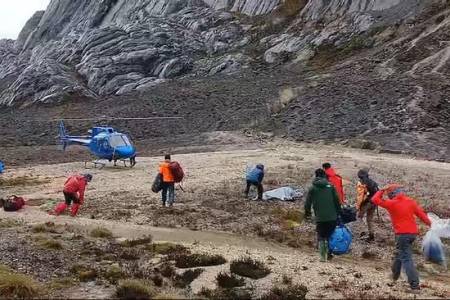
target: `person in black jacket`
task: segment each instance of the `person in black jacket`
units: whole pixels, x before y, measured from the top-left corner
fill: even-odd
[[[357,202],[358,216],[361,220],[365,215],[366,217],[369,234],[367,241],[372,242],[375,236],[374,235],[373,220],[375,215],[376,207],[371,201],[372,198],[379,189],[377,183],[369,177],[368,169],[360,169],[357,175],[359,179],[357,190]]]

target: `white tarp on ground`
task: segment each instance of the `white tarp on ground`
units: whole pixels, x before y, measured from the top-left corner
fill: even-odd
[[[299,199],[303,197],[304,193],[302,189],[290,187],[284,187],[269,191],[268,191],[263,194],[263,200],[275,200],[290,201],[294,201]]]
[[[443,219],[439,218],[436,214],[432,213],[428,213],[428,217],[429,217],[432,223],[431,230],[435,232],[439,237],[444,238],[450,238],[450,219]]]

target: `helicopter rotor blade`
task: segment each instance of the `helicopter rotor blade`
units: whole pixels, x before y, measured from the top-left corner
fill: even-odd
[[[142,121],[148,120],[152,121],[153,120],[170,120],[185,119],[182,117],[131,117],[127,118],[111,117],[100,117],[96,118],[62,118],[56,119],[42,120],[36,119],[32,121],[42,122],[44,121],[49,122],[70,121],[101,121],[128,120],[134,121],[139,120],[144,120]]]

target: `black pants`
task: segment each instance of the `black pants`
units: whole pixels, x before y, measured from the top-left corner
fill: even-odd
[[[258,195],[258,200],[262,200],[263,192],[263,187],[262,183],[253,182],[249,181],[247,181],[247,184],[245,192],[246,196],[248,196],[250,189],[250,188],[252,185],[257,187]]]
[[[318,240],[321,241],[323,240],[328,241],[329,237],[330,238],[334,231],[337,225],[337,222],[335,221],[330,221],[328,222],[317,222],[316,226],[316,230],[318,235]]]
[[[78,197],[79,196],[75,193],[71,193],[63,192],[65,198],[65,202],[69,207],[72,203],[73,202],[74,204],[78,204],[80,203]]]

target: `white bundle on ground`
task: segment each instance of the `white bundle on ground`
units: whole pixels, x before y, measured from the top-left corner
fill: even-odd
[[[444,246],[440,238],[450,238],[450,223],[448,219],[441,219],[436,215],[432,213],[429,213],[428,216],[432,222],[431,229],[427,233],[424,238],[422,242],[422,248],[425,259],[428,261],[445,266],[447,265]]]
[[[276,199],[284,201],[294,201],[299,199],[303,197],[304,193],[301,189],[297,188],[289,187],[284,187],[269,191],[268,191],[263,194],[263,200],[267,200]]]
[[[450,219],[443,219],[439,218],[436,214],[432,213],[428,213],[428,216],[432,222],[431,230],[432,230],[441,238],[450,238]]]

